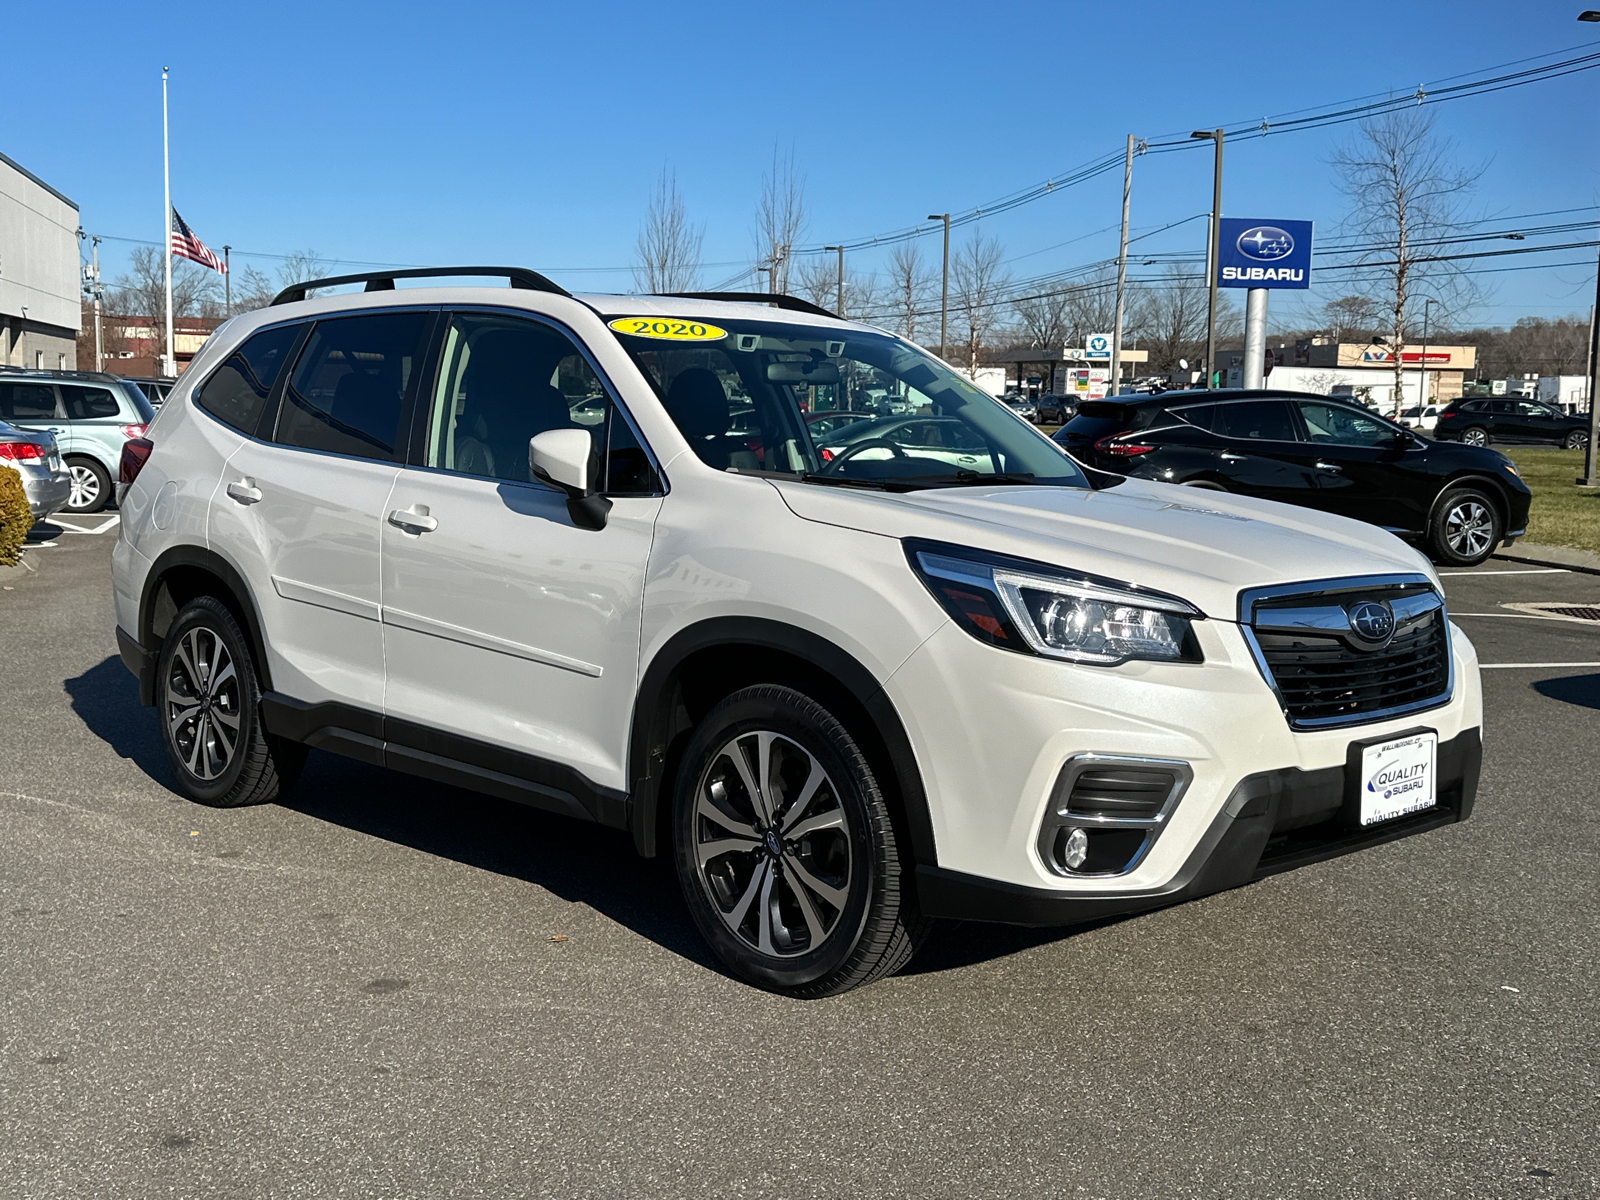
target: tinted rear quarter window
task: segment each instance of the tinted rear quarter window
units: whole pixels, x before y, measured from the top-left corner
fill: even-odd
[[[53,386],[47,383],[19,382],[0,382],[0,420],[14,420],[33,421],[54,419],[56,415],[56,403]]]
[[[63,384],[60,388],[63,406],[68,419],[79,421],[115,419],[121,414],[121,406],[116,395],[108,388]]]
[[[212,415],[241,432],[252,435],[256,432],[261,413],[284,362],[303,326],[298,324],[259,331],[245,341],[206,381],[196,395],[196,403]]]
[[[419,312],[398,312],[336,318],[317,322],[292,371],[279,411],[275,440],[286,445],[384,461],[395,461],[402,401],[413,375],[429,315]]]

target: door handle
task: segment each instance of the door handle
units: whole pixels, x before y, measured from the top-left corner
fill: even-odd
[[[1240,461],[1246,461],[1247,456],[1239,455],[1224,451],[1220,455],[1220,460],[1225,461],[1233,462]]]
[[[437,520],[429,515],[429,509],[427,505],[416,504],[405,510],[394,510],[387,517],[389,523],[407,532],[418,534],[434,531],[438,525]]]
[[[1318,459],[1314,464],[1317,470],[1333,473],[1342,473],[1342,467],[1336,464],[1326,462]]]
[[[241,480],[229,483],[226,489],[227,494],[240,504],[247,505],[260,501],[263,496],[261,490],[255,487],[253,478],[246,477]]]

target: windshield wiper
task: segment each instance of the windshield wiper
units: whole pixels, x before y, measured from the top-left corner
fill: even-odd
[[[948,475],[932,475],[911,477],[926,487],[1005,485],[1033,485],[1039,482],[1034,473],[1001,473],[989,474],[963,469]]]
[[[877,479],[806,472],[800,474],[799,478],[805,482],[844,487],[855,487],[890,492],[903,492],[915,490],[928,485],[901,479]]]

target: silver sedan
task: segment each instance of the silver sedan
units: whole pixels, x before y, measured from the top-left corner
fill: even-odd
[[[63,462],[54,435],[47,431],[25,430],[0,420],[0,465],[18,471],[35,521],[43,519],[66,507],[72,494],[72,474]]]

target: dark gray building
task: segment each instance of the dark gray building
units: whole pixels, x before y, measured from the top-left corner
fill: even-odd
[[[76,338],[81,325],[77,204],[0,152],[0,364],[55,369],[76,367]]]

